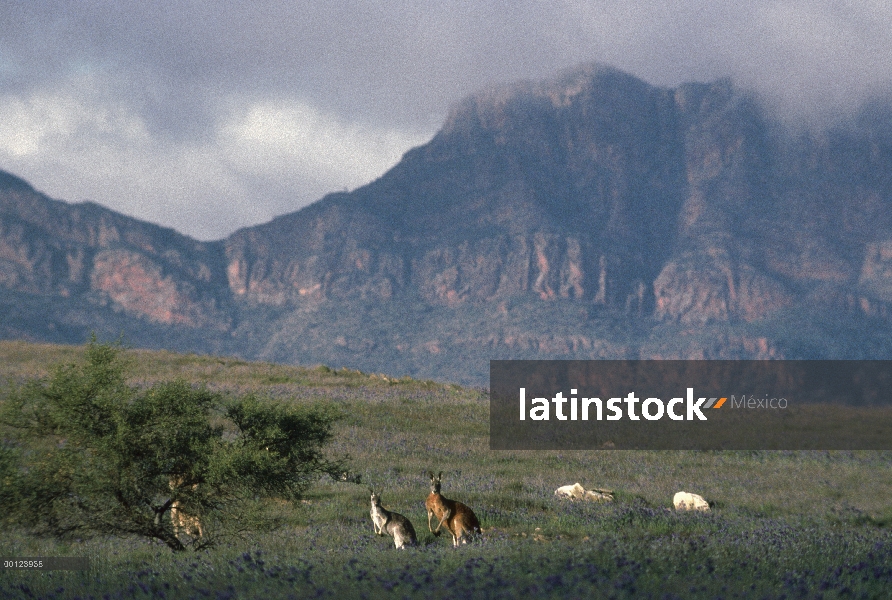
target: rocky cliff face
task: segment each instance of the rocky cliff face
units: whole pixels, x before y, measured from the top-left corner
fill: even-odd
[[[72,205],[47,198],[19,179],[4,173],[0,179],[0,286],[21,292],[68,297],[81,297],[90,302],[111,304],[132,315],[160,323],[190,326],[226,328],[229,320],[224,305],[228,294],[221,288],[223,263],[216,245],[197,242],[168,229],[141,222],[89,203]]]
[[[239,232],[227,241],[230,283],[236,294],[253,302],[280,304],[314,297],[345,298],[353,295],[384,300],[405,293],[445,305],[502,299],[525,293],[546,301],[559,298],[623,306],[631,299],[640,305],[672,249],[676,231],[672,225],[683,199],[683,167],[677,113],[672,94],[610,69],[591,67],[556,81],[482,93],[457,106],[442,130],[427,146],[410,151],[401,163],[381,179],[349,195],[332,196],[313,207],[261,227]]]
[[[288,360],[369,363],[370,355],[380,356],[378,370],[441,374],[445,360],[467,361],[467,348],[484,346],[492,356],[585,357],[772,357],[820,354],[820,345],[783,332],[792,315],[810,314],[817,322],[811,340],[832,329],[825,319],[870,319],[872,331],[888,331],[892,290],[892,114],[889,102],[866,105],[852,121],[818,132],[792,132],[773,119],[755,97],[725,81],[662,89],[605,66],[588,65],[544,82],[520,84],[484,91],[458,104],[431,143],[413,150],[380,179],[349,194],[333,194],[298,212],[237,232],[222,242],[206,244],[89,204],[70,205],[46,198],[9,174],[0,177],[0,287],[18,293],[67,298],[106,308],[144,323],[196,329],[238,354]],[[382,327],[345,317],[357,314],[376,315]],[[866,351],[870,356],[890,351],[880,342]],[[705,342],[697,333],[706,328],[718,333]],[[668,330],[681,344],[662,339]]]
[[[676,90],[656,89],[616,70],[592,65],[545,83],[519,85],[480,93],[457,105],[439,134],[428,145],[411,151],[388,175],[348,196],[333,196],[308,210],[235,235],[227,243],[231,285],[237,294],[254,302],[280,304],[311,298],[364,298],[384,300],[407,293],[448,306],[528,295],[544,300],[568,299],[687,324],[740,320],[750,322],[792,305],[804,288],[823,282],[882,290],[866,248],[889,237],[890,163],[889,125],[879,106],[867,108],[855,127],[793,137],[766,115],[756,99],[725,82],[685,85]],[[276,252],[248,253],[267,244]]]

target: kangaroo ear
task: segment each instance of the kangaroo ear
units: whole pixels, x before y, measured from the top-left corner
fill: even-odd
[[[443,472],[441,471],[438,476],[437,479],[439,481],[443,480],[442,479],[442,476]]]
[[[428,474],[431,480],[435,479],[434,478],[434,475],[432,471],[428,471]]]

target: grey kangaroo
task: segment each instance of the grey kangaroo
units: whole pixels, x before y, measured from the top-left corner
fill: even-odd
[[[381,497],[370,488],[371,496],[371,508],[370,513],[375,533],[382,536],[386,534],[393,537],[396,549],[401,549],[408,545],[413,546],[417,544],[417,538],[414,528],[409,519],[401,514],[387,510],[381,504]]]

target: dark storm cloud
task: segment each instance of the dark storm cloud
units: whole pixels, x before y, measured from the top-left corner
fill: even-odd
[[[545,77],[580,62],[597,61],[614,65],[659,86],[726,76],[758,91],[791,117],[815,120],[851,107],[892,80],[892,9],[884,2],[809,1],[730,3],[699,1],[657,2],[494,1],[421,3],[404,1],[354,2],[132,2],[5,0],[0,7],[0,166],[29,178],[39,188],[67,200],[93,199],[114,208],[209,239],[295,209],[330,191],[360,185],[381,174],[410,146],[421,143],[435,133],[450,105],[478,88],[501,82]]]

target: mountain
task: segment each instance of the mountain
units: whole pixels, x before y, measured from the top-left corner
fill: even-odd
[[[122,335],[132,345],[229,354],[285,362],[316,363],[485,384],[490,358],[887,358],[892,350],[892,102],[872,101],[851,118],[819,131],[788,127],[753,94],[725,80],[660,89],[613,68],[587,64],[543,82],[524,82],[482,91],[456,105],[439,133],[379,179],[352,192],[332,194],[299,211],[207,244],[89,203],[69,204],[47,198],[13,175],[0,174],[0,336],[81,343],[93,330],[103,337]]]

